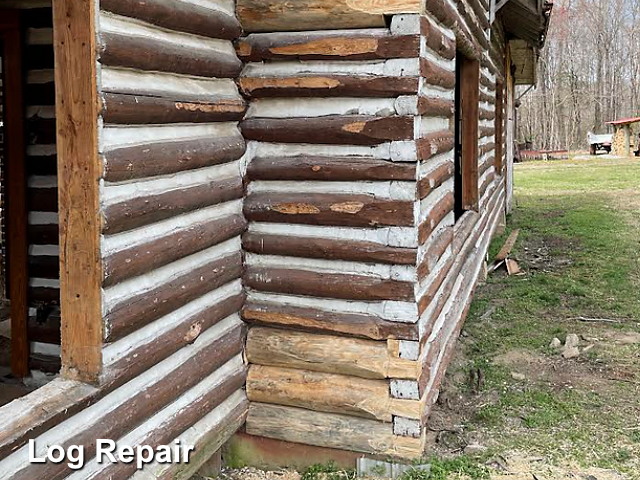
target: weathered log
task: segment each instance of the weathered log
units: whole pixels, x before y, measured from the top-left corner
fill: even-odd
[[[446,215],[453,211],[455,201],[453,192],[447,192],[431,209],[427,217],[418,227],[419,244],[424,244],[433,231]]]
[[[443,68],[434,62],[427,58],[420,58],[420,72],[423,79],[429,84],[444,88],[445,89],[453,89],[456,85],[456,79],[455,72]]]
[[[314,97],[318,96],[329,97],[377,97],[386,98],[404,95],[417,94],[419,82],[417,77],[362,76],[327,75],[320,76],[303,76],[279,78],[263,77],[241,77],[238,83],[243,94],[251,98],[272,97]]]
[[[467,211],[458,220],[454,228],[454,238],[452,246],[454,254],[458,254],[461,252],[462,248],[472,232],[478,221],[479,215],[477,212]]]
[[[492,127],[479,127],[479,138],[487,137],[492,136],[495,134],[495,129]]]
[[[297,156],[293,157],[260,157],[252,159],[247,168],[247,175],[250,180],[311,180],[344,181],[388,180],[414,180],[416,175],[415,165],[402,162],[395,162],[368,157],[330,157]]]
[[[246,222],[241,215],[231,215],[226,217],[195,225],[172,232],[162,237],[118,251],[105,258],[103,266],[104,286],[111,286],[121,281],[153,270],[164,265],[212,246],[239,235],[246,229]]]
[[[245,32],[305,31],[339,29],[352,29],[376,27],[386,27],[385,15],[404,13],[420,13],[420,2],[416,0],[386,0],[382,2],[375,0],[362,1],[357,3],[340,0],[306,0],[294,3],[277,0],[260,1],[254,0],[241,0],[237,2],[237,14]]]
[[[442,33],[440,29],[433,25],[433,24],[426,16],[422,16],[420,20],[420,25],[422,37],[425,39],[427,45],[431,50],[447,60],[454,60],[456,53],[456,42]]]
[[[370,227],[380,225],[403,226],[413,226],[413,203],[408,201],[378,199],[369,195],[323,194],[300,193],[255,193],[247,196],[244,206],[244,213],[248,220],[261,222],[296,223],[319,225],[352,226]]]
[[[41,152],[35,152],[27,150],[26,160],[26,171],[27,175],[57,175],[57,156],[55,153],[51,154],[35,154]],[[56,149],[54,145],[52,149]]]
[[[482,73],[480,77],[480,84],[492,90],[495,89],[495,81],[492,80],[483,73]]]
[[[389,246],[367,241],[336,239],[330,239],[318,237],[302,237],[264,234],[248,232],[243,235],[243,246],[246,251],[268,255],[276,255],[311,258],[392,264],[414,265],[416,258],[416,249]]]
[[[56,118],[44,118],[36,115],[26,119],[25,126],[27,137],[27,145],[50,145],[56,143]]]
[[[453,227],[446,227],[439,231],[432,240],[430,245],[427,250],[422,261],[418,266],[417,271],[418,279],[421,280],[431,273],[446,250],[453,242]]]
[[[418,180],[418,198],[423,199],[449,179],[453,177],[454,173],[454,165],[452,161],[447,161],[431,171],[426,175]]]
[[[54,69],[54,50],[52,45],[27,45],[24,47],[23,64],[25,70],[37,70]]]
[[[237,252],[214,260],[190,271],[167,283],[153,289],[125,299],[110,308],[105,317],[105,341],[112,342],[181,307],[210,291],[214,290],[231,281],[241,277],[243,269],[241,252]]]
[[[453,118],[454,114],[455,105],[453,101],[441,98],[420,96],[418,100],[418,114],[429,117],[436,117]]]
[[[46,255],[29,255],[28,260],[29,276],[32,278],[59,279],[60,260],[58,256]]]
[[[399,58],[415,58],[420,56],[420,37],[416,35],[390,35],[387,29],[373,30],[362,34],[356,30],[348,33],[343,31],[281,33],[265,34],[252,34],[238,41],[236,50],[239,57],[245,62],[254,62],[274,59],[309,60],[369,60]]]
[[[50,212],[58,212],[58,191],[56,187],[50,188],[27,188],[27,207],[29,211]]]
[[[374,379],[396,378],[417,380],[418,376],[418,362],[392,356],[388,350],[386,342],[368,340],[327,335],[322,335],[260,327],[254,327],[249,330],[246,351],[249,362],[254,364],[299,369]]]
[[[245,321],[275,327],[289,327],[319,333],[339,334],[376,340],[398,339],[409,340],[416,340],[418,335],[417,326],[413,324],[392,322],[373,315],[338,312],[264,302],[257,302],[249,300],[243,307],[242,316]]]
[[[103,232],[110,234],[118,233],[150,224],[168,218],[224,202],[243,197],[243,186],[240,176],[220,180],[146,196],[140,196],[114,204],[105,207],[103,211]]]
[[[393,435],[391,424],[368,419],[360,419],[345,415],[315,412],[299,408],[264,404],[255,402],[250,404],[246,427],[247,433],[258,436],[325,447],[382,455],[388,457],[412,460],[422,455],[423,446],[420,439],[404,437]]]
[[[240,134],[238,136],[218,138],[199,138],[170,142],[158,142],[117,148],[104,152],[104,179],[113,182],[123,181],[152,176],[169,174],[229,162],[239,158],[245,153],[245,143]]]
[[[199,4],[186,1],[164,0],[147,0],[143,2],[126,0],[102,0],[100,6],[104,10],[117,14],[136,19],[171,30],[209,37],[233,40],[241,35],[242,29],[238,20],[232,15],[222,10],[207,8]]]
[[[31,301],[36,302],[40,302],[50,304],[52,303],[59,304],[60,300],[60,291],[59,287],[30,286],[28,289],[28,297]]]
[[[250,118],[243,121],[240,125],[241,131],[246,139],[266,142],[285,143],[342,144],[353,145],[375,145],[389,141],[404,140],[412,140],[414,131],[413,116],[401,116],[379,117],[364,115],[337,115],[335,116],[288,118],[279,119],[271,118]]]
[[[228,78],[236,78],[242,69],[242,63],[232,51],[214,50],[206,47],[196,48],[166,41],[162,37],[155,38],[131,35],[119,32],[102,32],[100,36],[102,43],[102,50],[99,61],[104,65],[137,69],[141,70],[167,72],[205,77]]]
[[[480,111],[479,116],[480,120],[494,120],[495,118],[495,113],[492,111],[484,109],[480,109]]]
[[[48,224],[38,225],[30,224],[28,227],[28,237],[30,245],[56,245],[59,241],[58,224]]]
[[[30,317],[28,323],[28,338],[30,342],[36,342],[54,344],[60,345],[61,334],[60,325],[60,315],[49,315],[43,322],[39,321],[34,317]]]
[[[482,56],[482,51],[476,40],[468,29],[464,25],[462,18],[452,5],[451,3],[445,0],[426,0],[425,7],[427,12],[433,15],[436,19],[447,27],[452,29],[456,36],[456,48],[468,58],[479,60]]]
[[[104,122],[110,124],[153,124],[176,123],[200,123],[220,121],[238,121],[242,119],[246,110],[246,103],[240,98],[221,98],[215,102],[188,102],[156,97],[107,93],[104,93],[102,115]]]
[[[489,50],[489,43],[487,39],[483,29],[481,25],[474,21],[473,14],[470,13],[467,8],[467,2],[457,2],[458,11],[461,17],[464,21],[476,42],[482,47],[483,51]],[[489,23],[485,19],[485,23]]]
[[[491,185],[495,178],[495,172],[492,172],[486,175],[486,176],[479,187],[479,197],[482,198],[486,192],[489,186],[490,185]]]
[[[413,283],[364,275],[320,272],[299,269],[277,268],[271,267],[265,268],[249,266],[246,270],[243,283],[254,290],[305,296],[337,298],[351,300],[364,300],[369,301],[382,300],[415,301]]]
[[[449,256],[443,263],[441,268],[437,272],[431,279],[427,289],[423,292],[421,297],[418,300],[418,311],[420,316],[426,310],[434,299],[440,287],[445,280],[454,262],[453,256]]]
[[[495,143],[491,142],[480,146],[479,149],[479,155],[481,156],[491,152],[495,149]]]
[[[24,97],[31,105],[46,106],[55,106],[55,85],[53,81],[45,83],[27,83],[25,86]]]
[[[450,151],[454,148],[454,133],[450,130],[444,130],[432,133],[422,138],[419,138],[416,142],[419,160],[426,160],[438,154]]]
[[[61,359],[59,355],[44,355],[40,354],[32,353],[29,358],[28,362],[30,370],[37,370],[49,374],[59,374],[62,366]]]

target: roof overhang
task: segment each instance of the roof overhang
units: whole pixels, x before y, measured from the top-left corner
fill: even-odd
[[[530,45],[524,40],[519,39],[509,40],[511,56],[511,61],[513,68],[512,72],[515,80],[515,85],[536,85],[538,76],[538,65],[539,49]]]

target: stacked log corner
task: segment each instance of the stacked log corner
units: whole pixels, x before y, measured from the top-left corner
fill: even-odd
[[[478,181],[480,208],[454,223],[453,177],[455,57],[460,48],[479,57],[488,44],[485,4],[473,0],[474,8],[462,13],[427,1],[428,14],[397,13],[380,22],[372,15],[361,15],[362,28],[340,29],[323,17],[309,20],[306,32],[288,32],[285,20],[270,17],[271,26],[255,25],[257,7],[249,0],[239,2],[240,19],[247,18],[246,35],[236,42],[237,55],[246,63],[238,84],[250,106],[240,128],[248,144],[247,195],[243,209],[250,226],[242,238],[246,257],[244,282],[248,296],[241,315],[250,325],[246,350],[250,365],[246,389],[250,404],[246,427],[247,434],[292,442],[406,459],[420,458],[425,448],[426,422],[468,307],[490,238],[503,204],[502,179],[494,167],[495,86],[499,68],[490,60],[482,60]]]

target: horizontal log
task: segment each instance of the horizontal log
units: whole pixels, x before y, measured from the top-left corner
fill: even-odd
[[[446,89],[453,89],[456,85],[456,76],[455,71],[447,70],[427,58],[420,58],[420,72],[426,83]]]
[[[28,297],[30,301],[34,302],[38,302],[48,304],[59,304],[60,300],[60,291],[59,287],[30,286],[28,289]]]
[[[425,3],[426,12],[431,14],[441,23],[454,31],[456,38],[456,48],[468,58],[473,59],[480,60],[482,56],[482,52],[480,47],[471,33],[464,25],[463,19],[452,4],[446,0],[426,0]]]
[[[420,53],[420,35],[391,35],[387,29],[365,31],[361,33],[356,30],[350,32],[340,31],[256,34],[252,34],[240,40],[237,44],[236,50],[239,57],[246,62],[256,62],[275,59],[286,60],[368,60],[402,58],[418,58]]]
[[[213,205],[243,197],[244,190],[240,176],[224,179],[147,196],[143,195],[111,205],[106,206],[103,211],[103,232],[113,234],[138,228],[165,219]]]
[[[473,14],[468,9],[468,2],[457,2],[457,6],[459,14],[464,20],[468,29],[471,33],[474,39],[482,48],[484,52],[489,49],[489,43],[482,27],[475,19]],[[487,23],[485,17],[485,23]]]
[[[214,50],[204,46],[200,48],[166,41],[161,37],[156,38],[127,34],[123,32],[102,32],[100,36],[102,43],[102,50],[100,54],[100,62],[104,65],[137,69],[141,70],[167,72],[205,77],[226,78],[236,78],[242,69],[242,64],[233,51]]]
[[[422,260],[417,269],[418,280],[421,280],[428,276],[433,270],[442,256],[453,241],[453,227],[446,227],[436,234],[435,238],[433,238]]]
[[[479,138],[487,137],[492,136],[495,134],[495,129],[492,127],[479,127]]]
[[[32,245],[57,245],[59,241],[58,226],[57,224],[52,224],[36,225],[30,224],[27,228],[29,244]]]
[[[61,370],[61,360],[60,356],[54,355],[45,355],[32,353],[29,358],[29,362],[28,362],[30,370],[35,370],[49,374],[59,374]],[[26,478],[32,478],[31,476]]]
[[[419,315],[422,315],[424,312],[434,300],[438,291],[445,280],[454,262],[453,256],[450,256],[443,264],[436,274],[431,278],[427,288],[418,300],[418,309]]]
[[[447,215],[453,211],[455,203],[454,195],[453,192],[447,192],[431,209],[426,219],[418,227],[419,244],[424,244],[435,228]]]
[[[479,116],[480,120],[490,120],[490,121],[495,119],[495,114],[493,111],[484,109],[480,109],[479,112]]]
[[[413,139],[414,128],[412,116],[401,116],[379,117],[363,115],[337,115],[335,116],[288,118],[283,119],[267,118],[250,118],[243,121],[240,125],[241,131],[246,139],[266,142],[285,143],[342,144],[353,145],[375,145],[389,141],[406,140]]]
[[[25,123],[27,138],[27,145],[51,145],[56,143],[56,118],[44,118],[36,115],[27,119]]]
[[[122,147],[103,152],[104,166],[104,179],[113,182],[123,181],[159,175],[165,175],[233,161],[241,157],[245,151],[245,143],[240,134],[236,136],[219,138],[197,138],[179,141],[147,143],[139,145]]]
[[[260,327],[252,327],[249,331],[246,349],[248,361],[253,364],[306,370],[374,379],[396,378],[417,380],[418,376],[417,362],[392,356],[388,350],[386,342],[368,340],[327,335],[323,335]]]
[[[491,152],[495,150],[495,143],[491,142],[480,146],[479,149],[479,155],[481,156]]]
[[[411,301],[415,300],[413,283],[356,274],[317,272],[307,270],[269,267],[265,268],[248,266],[244,276],[244,284],[250,288],[261,291],[307,296],[337,298],[351,300],[364,300],[369,301],[384,300]]]
[[[482,198],[486,192],[488,188],[493,182],[495,178],[495,172],[490,172],[492,173],[487,174],[485,178],[479,187],[479,198]]]
[[[416,258],[416,250],[411,248],[394,247],[366,241],[321,238],[317,237],[300,237],[280,235],[274,235],[246,232],[243,236],[243,248],[250,252],[267,255],[277,255],[310,258],[393,264],[414,265]]]
[[[53,81],[45,83],[27,83],[24,87],[24,95],[25,101],[28,105],[41,106],[55,106],[55,85]]]
[[[300,2],[286,2],[282,0],[269,0],[265,1],[251,0],[238,0],[236,9],[237,14],[245,32],[306,31],[340,29],[352,29],[376,27],[386,27],[385,15],[389,15],[401,13],[420,13],[420,2],[416,0],[386,0],[382,2],[375,0],[362,1],[357,3],[340,0],[307,0]]]
[[[246,389],[249,401],[303,408],[318,412],[338,413],[388,422],[392,422],[391,401],[388,381],[382,380],[361,379],[347,376],[301,370],[252,365],[249,370]]]
[[[456,41],[441,33],[443,32],[431,22],[426,16],[422,16],[420,20],[421,35],[425,40],[427,45],[431,50],[447,60],[453,60],[456,55]]]
[[[419,160],[427,160],[436,155],[450,151],[454,148],[454,133],[450,130],[442,130],[429,134],[422,138],[417,139],[416,142]]]
[[[264,302],[257,302],[249,300],[243,307],[242,316],[245,321],[268,326],[299,329],[319,333],[333,333],[376,340],[398,339],[409,340],[416,340],[418,335],[417,326],[413,324],[392,322],[373,315],[320,310],[316,309]]]
[[[274,77],[242,77],[239,81],[240,89],[244,95],[251,98],[274,97],[365,97],[386,98],[404,95],[417,94],[419,86],[419,81],[417,77],[363,76],[328,75],[320,76]]]
[[[29,211],[50,212],[58,212],[58,191],[56,186],[51,188],[27,188],[27,207]]]
[[[242,30],[239,22],[234,16],[222,10],[209,8],[199,4],[186,1],[158,0],[133,1],[127,0],[101,0],[100,7],[109,12],[136,19],[171,30],[194,34],[202,36],[233,40],[241,36]]]
[[[240,98],[222,98],[214,102],[188,102],[156,97],[108,93],[104,93],[102,99],[103,103],[102,116],[105,123],[110,124],[154,124],[177,123],[200,123],[222,121],[238,121],[242,119],[246,110],[246,102]]]
[[[454,176],[454,165],[453,161],[446,161],[445,163],[432,170],[426,175],[418,180],[418,197],[422,199],[426,198],[429,194],[439,187],[448,180]]]
[[[60,261],[59,256],[41,255],[29,255],[28,262],[29,276],[38,278],[55,279],[59,279]]]
[[[30,317],[28,323],[28,338],[30,342],[36,342],[61,345],[60,315],[50,315],[43,322],[39,321],[34,317]]]
[[[392,434],[392,425],[375,420],[356,418],[352,416],[317,412],[299,408],[258,403],[250,403],[247,419],[246,430],[248,434],[291,442],[307,444],[323,447],[381,455],[386,457],[412,460],[420,457],[423,452],[423,446],[420,439],[397,436]]]
[[[125,299],[111,307],[105,317],[105,341],[113,342],[161,317],[170,313],[205,294],[216,289],[233,280],[241,277],[243,269],[241,252],[237,252],[211,261],[153,289]]]
[[[478,175],[481,176],[492,166],[494,166],[495,162],[495,156],[491,155],[490,154],[479,166]]]
[[[495,89],[495,81],[492,80],[483,73],[481,72],[480,80],[480,84],[492,90]],[[481,97],[481,102],[485,100],[482,100],[482,96]],[[482,91],[481,94],[482,95]]]
[[[427,117],[436,117],[453,118],[455,109],[454,101],[441,98],[420,96],[418,100],[418,114]]]
[[[413,202],[381,199],[368,195],[322,194],[289,193],[255,193],[247,196],[244,205],[244,213],[249,221],[322,225],[371,227],[380,225],[401,226],[413,226]]]
[[[239,235],[246,229],[246,222],[241,215],[231,215],[226,217],[195,225],[172,232],[162,237],[118,251],[105,258],[103,264],[104,286],[111,286],[124,280],[150,271]]]
[[[55,153],[51,155],[35,155],[28,152],[26,159],[26,171],[27,175],[57,175],[57,157]]]
[[[54,54],[53,45],[49,44],[50,45],[26,45],[24,48],[23,60],[24,70],[37,70],[54,69]]]
[[[368,157],[332,157],[297,156],[293,157],[260,157],[252,159],[247,168],[247,175],[250,180],[309,180],[342,181],[393,180],[404,180],[411,181],[415,179],[416,173],[415,165],[403,162],[395,162]]]

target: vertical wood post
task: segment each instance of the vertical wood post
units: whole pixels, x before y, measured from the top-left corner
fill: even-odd
[[[0,10],[0,31],[4,47],[3,55],[4,69],[5,111],[4,134],[6,175],[5,179],[6,189],[5,201],[7,254],[7,275],[8,293],[11,304],[11,366],[13,375],[19,378],[29,375],[29,345],[27,335],[28,311],[28,254],[26,194],[24,109],[23,96],[23,78],[21,56],[21,36],[19,14],[19,10]]]
[[[498,82],[496,85],[495,126],[495,163],[494,163],[496,174],[501,176],[503,173],[503,141],[504,117],[503,113],[504,109],[504,85]]]
[[[60,243],[60,285],[62,325],[62,372],[65,377],[96,383],[101,372],[103,334],[101,304],[102,268],[100,250],[99,183],[101,172],[98,154],[98,107],[95,28],[96,0],[55,0],[53,5],[57,134]]]
[[[628,124],[623,127],[624,128],[625,154],[627,157],[630,156],[631,152],[631,126]]]
[[[479,125],[479,93],[480,71],[480,62],[476,60],[464,59],[461,66],[460,84],[461,92],[462,128],[462,169],[463,179],[462,186],[463,190],[462,205],[463,210],[478,210],[478,147]]]

